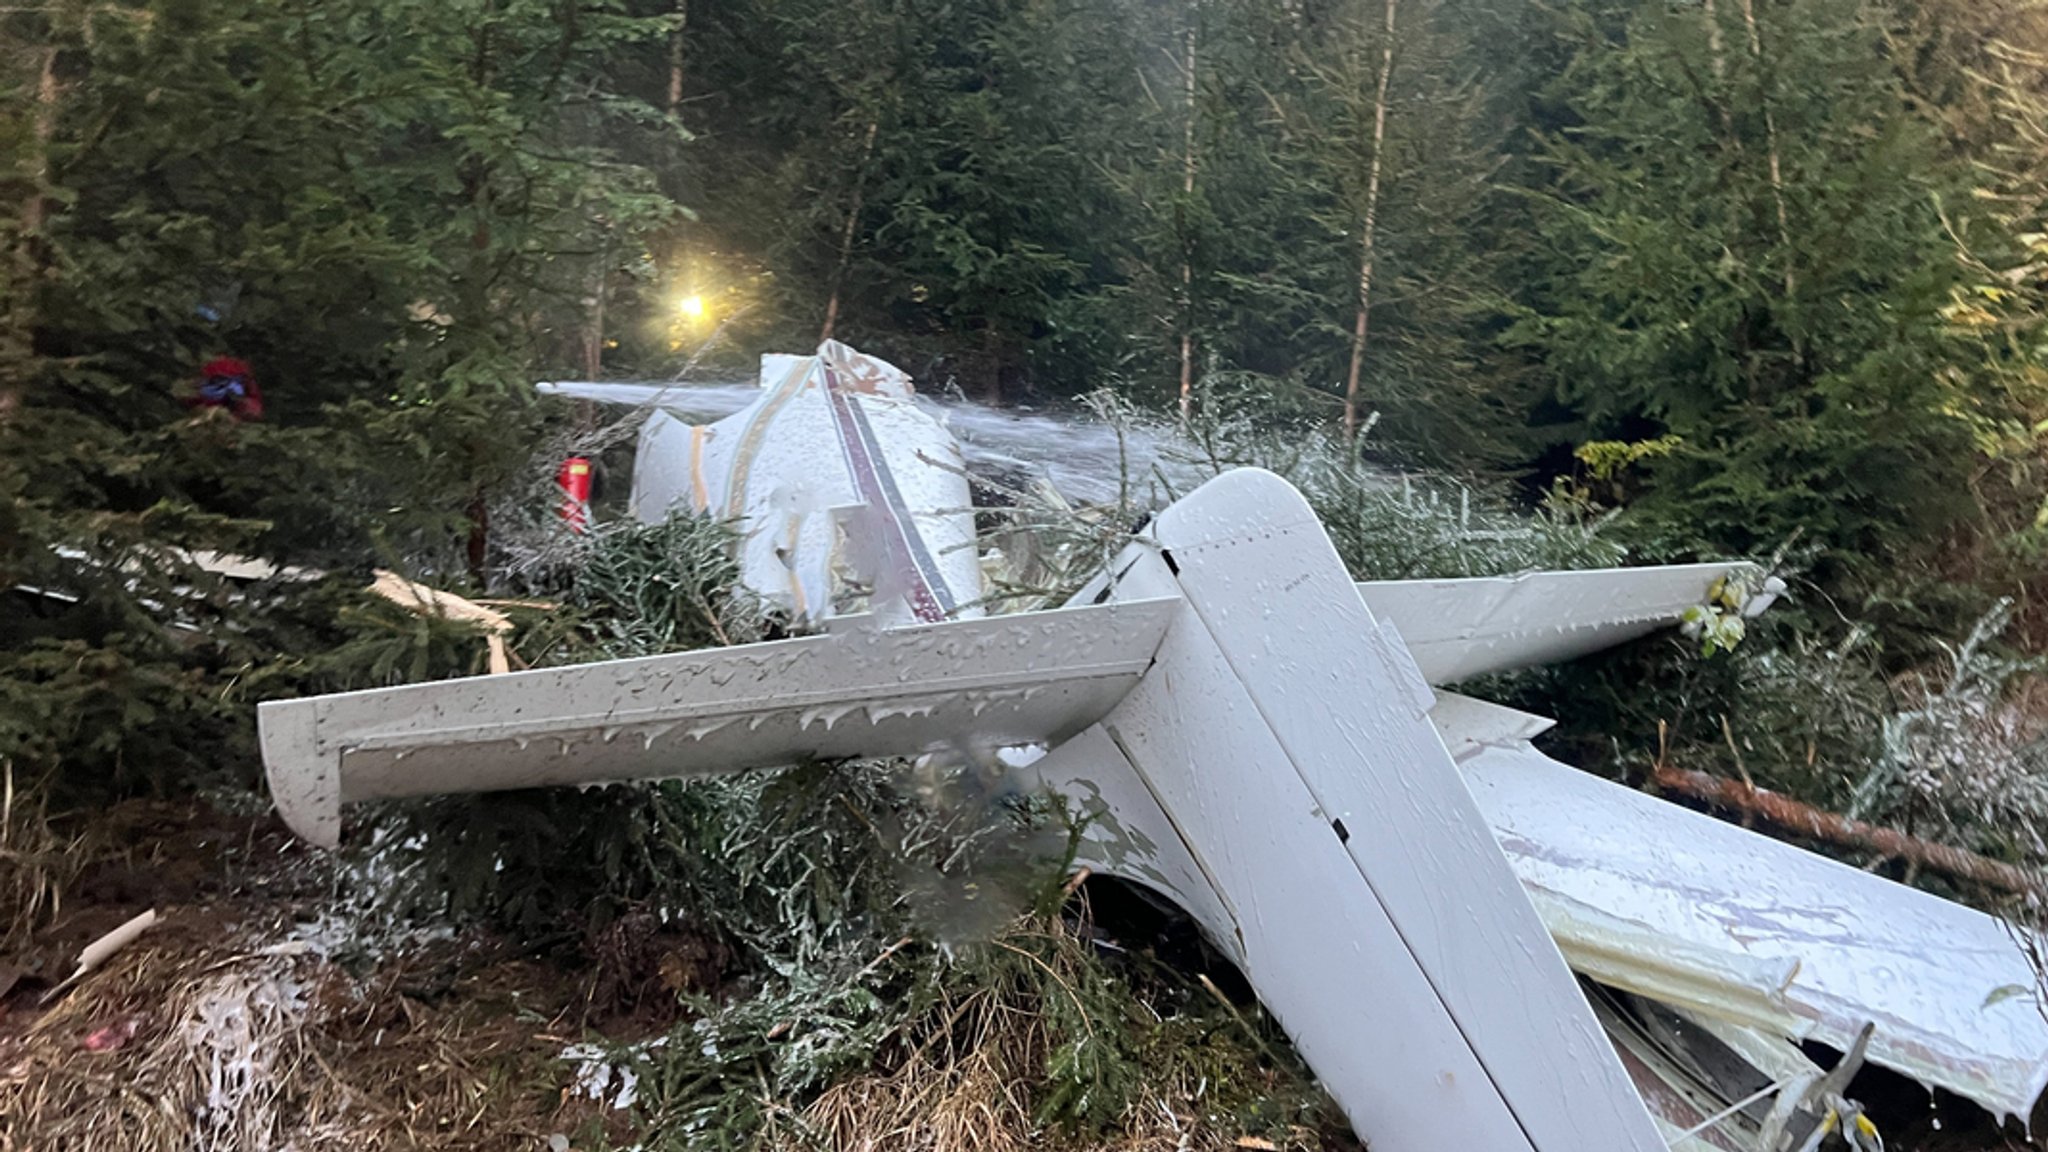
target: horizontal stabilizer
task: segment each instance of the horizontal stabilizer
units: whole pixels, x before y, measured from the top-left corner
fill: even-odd
[[[1483,700],[1438,689],[1428,716],[1454,760],[1463,761],[1488,746],[1520,746],[1555,726],[1554,720]]]
[[[1171,600],[1072,608],[1032,615],[821,635],[763,644],[413,685],[262,704],[259,713],[263,755],[278,810],[293,830],[316,844],[332,846],[339,841],[341,804],[379,798],[704,775],[819,758],[907,755],[972,743],[977,748],[1057,742],[1084,730],[1120,701],[1147,668],[1177,605]]]
[[[1739,575],[1756,588],[1762,573],[1752,564],[1734,562],[1641,568],[1537,572],[1513,577],[1361,582],[1357,588],[1374,615],[1395,625],[1426,679],[1433,684],[1451,684],[1484,674],[1572,659],[1632,640],[1678,623],[1688,608],[1707,603],[1711,587],[1725,576]],[[1776,593],[1768,587],[1745,606],[1745,615],[1759,613]]]

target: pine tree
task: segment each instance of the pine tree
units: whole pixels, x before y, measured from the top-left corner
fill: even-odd
[[[808,2],[732,5],[703,20],[705,66],[697,70],[707,133],[741,142],[711,159],[701,175],[702,222],[691,243],[712,262],[748,255],[769,273],[763,339],[800,345],[815,339],[829,314],[834,334],[897,357],[923,374],[998,393],[1071,346],[1055,317],[1107,265],[1100,251],[1116,242],[1102,157],[1122,144],[1103,112],[1127,105],[1133,88],[1121,37],[1122,6],[1102,0],[978,0],[927,10],[885,0],[831,4]]]
[[[1517,320],[1505,339],[1536,358],[1581,440],[1676,438],[1677,450],[1647,461],[1637,507],[1664,530],[1738,550],[1770,549],[1797,529],[1853,558],[1933,536],[1969,512],[1963,486],[1971,445],[1943,381],[1955,357],[1937,312],[1958,279],[1936,205],[1959,190],[1956,169],[1940,163],[1933,130],[1902,89],[1882,13],[1856,0],[1798,0],[1771,6],[1676,8],[1657,3],[1575,8],[1557,31],[1571,54],[1545,94],[1540,178],[1528,181],[1537,245],[1519,268]]]
[[[2048,542],[2048,78],[2048,11],[2020,0],[1965,4],[1932,0],[1911,10],[1897,37],[1920,46],[1903,68],[1909,92],[1935,116],[1947,162],[1965,167],[1969,175],[1967,194],[1950,197],[1941,204],[1943,224],[1963,274],[1940,311],[1958,355],[1944,376],[1954,413],[1970,426],[1982,466],[1972,484],[1991,521],[1980,555],[1980,575],[2026,582],[2025,568]]]
[[[1440,0],[1381,0],[1343,5],[1321,35],[1301,48],[1301,68],[1308,80],[1292,153],[1305,176],[1332,193],[1318,214],[1345,257],[1316,268],[1313,283],[1334,306],[1324,313],[1323,330],[1342,340],[1338,363],[1346,432],[1355,432],[1370,409],[1387,417],[1381,433],[1415,455],[1463,470],[1481,470],[1500,461],[1512,440],[1492,391],[1507,383],[1485,372],[1475,353],[1485,345],[1483,302],[1492,292],[1492,245],[1501,239],[1487,226],[1499,199],[1491,183],[1508,141],[1493,120],[1468,17]]]
[[[659,49],[666,22],[628,16],[621,6],[356,0],[312,6],[166,1],[140,7],[62,6],[4,15],[25,46],[3,77],[29,110],[0,169],[28,194],[16,220],[0,381],[0,491],[8,498],[0,586],[31,585],[30,611],[0,613],[0,754],[32,775],[58,771],[74,795],[137,778],[162,787],[246,750],[249,713],[231,689],[278,656],[281,623],[196,569],[175,549],[224,550],[353,569],[376,558],[450,583],[473,577],[490,561],[486,509],[525,467],[536,367],[573,345],[590,258],[605,236],[628,241],[672,218],[674,205],[598,139],[665,130],[660,116],[605,83],[618,56]],[[267,400],[264,420],[248,424],[180,403],[201,362],[224,354],[250,361]]]

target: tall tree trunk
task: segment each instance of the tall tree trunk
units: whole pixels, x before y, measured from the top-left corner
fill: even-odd
[[[1390,78],[1394,56],[1396,20],[1398,0],[1385,0],[1382,56],[1374,107],[1374,125],[1366,195],[1362,216],[1361,259],[1356,317],[1351,344],[1343,417],[1345,437],[1355,439],[1359,426],[1359,396],[1362,364],[1369,337],[1369,315],[1375,267],[1378,205],[1382,179]]]
[[[1703,0],[1703,13],[1705,18],[1710,58],[1710,67],[1717,80],[1725,79],[1726,69],[1723,37],[1718,21],[1716,0]]]
[[[842,230],[838,258],[833,271],[827,308],[820,336],[820,343],[833,338],[840,307],[842,286],[850,264],[851,253],[864,203],[864,186],[878,131],[878,121],[871,121],[866,131],[861,158]]]
[[[1184,420],[1191,414],[1193,370],[1192,238],[1189,232],[1188,216],[1195,187],[1197,167],[1195,148],[1197,34],[1192,22],[1185,32],[1183,68],[1185,101],[1183,167],[1183,203],[1181,209],[1181,329],[1179,353],[1179,411]]]
[[[1784,289],[1788,298],[1796,292],[1797,282],[1790,239],[1789,218],[1785,196],[1779,143],[1754,0],[1740,0],[1754,64],[1757,70],[1766,135],[1768,172],[1774,203],[1780,241],[1785,263],[1783,274]]]
[[[1725,82],[1727,72],[1725,46],[1719,20],[1716,0],[1703,0],[1702,8],[1708,40],[1710,70],[1717,82]],[[1726,100],[1719,100],[1718,111],[1724,135],[1731,144],[1737,144],[1731,109]]]
[[[601,243],[589,275],[589,290],[586,300],[586,318],[580,341],[580,356],[583,379],[596,381],[601,376],[609,259],[609,236]]]
[[[685,37],[689,15],[689,0],[676,0],[675,11],[677,18],[676,26],[672,32],[669,45],[669,71],[666,108],[668,115],[673,118],[678,114],[683,90]]]
[[[25,359],[29,352],[31,322],[29,312],[33,283],[37,277],[48,210],[49,152],[54,133],[59,94],[56,69],[58,51],[52,29],[52,42],[40,55],[27,175],[30,185],[19,216],[20,230],[6,272],[12,299],[6,319],[11,330],[4,335],[10,360],[17,354]],[[9,420],[21,404],[21,383],[17,378],[0,382],[0,424]]]
[[[33,148],[30,170],[33,187],[24,205],[22,220],[24,234],[31,237],[41,233],[46,219],[47,207],[46,191],[49,175],[49,151],[54,132],[59,91],[56,74],[57,48],[54,43],[42,51],[37,85],[36,108],[32,126]]]

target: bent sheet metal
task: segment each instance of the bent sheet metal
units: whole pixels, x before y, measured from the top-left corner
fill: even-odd
[[[1869,1059],[2004,1112],[2026,1113],[2048,1082],[2048,1025],[2018,988],[2033,981],[2023,950],[1991,918],[1594,778],[1543,757],[1528,743],[1549,721],[1432,687],[1484,673],[1574,657],[1672,625],[1716,590],[1746,585],[1751,615],[1777,592],[1744,565],[1533,574],[1503,579],[1352,584],[1305,501],[1279,478],[1250,469],[1222,476],[1171,507],[1068,608],[974,620],[979,584],[967,487],[945,429],[912,405],[907,380],[889,366],[828,342],[815,357],[767,357],[755,405],[705,428],[657,413],[643,433],[633,499],[645,518],[680,504],[741,521],[745,582],[802,618],[821,619],[865,597],[875,615],[796,640],[263,705],[264,756],[281,813],[302,835],[335,844],[344,803],[386,796],[711,774],[811,758],[999,747],[1092,818],[1083,862],[1166,893],[1240,966],[1362,1135],[1385,1152],[1462,1147],[1534,1150],[1720,1148],[1766,1152],[1820,1073],[1791,1041],[1847,1046],[1865,1022],[1876,1022]]]
[[[980,615],[982,591],[970,490],[959,446],[939,421],[916,405],[909,376],[884,361],[828,340],[811,356],[768,355],[761,358],[760,397],[748,407],[710,425],[691,425],[657,407],[641,429],[631,501],[636,517],[656,522],[680,507],[738,524],[744,535],[740,558],[744,583],[796,618],[817,621],[839,613],[849,582],[869,588],[885,621],[955,619]]]

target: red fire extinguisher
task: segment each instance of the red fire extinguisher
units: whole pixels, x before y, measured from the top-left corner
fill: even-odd
[[[563,493],[560,514],[570,530],[580,534],[587,530],[590,516],[589,505],[592,481],[590,460],[583,457],[569,457],[561,464],[556,480]]]

